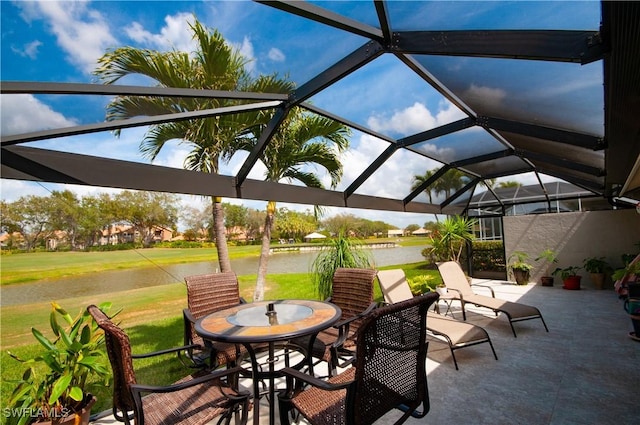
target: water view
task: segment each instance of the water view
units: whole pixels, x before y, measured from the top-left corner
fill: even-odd
[[[198,262],[194,263],[158,266],[117,271],[99,272],[81,276],[35,282],[27,284],[6,286],[2,288],[0,306],[6,306],[49,301],[58,297],[60,293],[65,293],[65,297],[76,297],[107,293],[183,282],[185,276],[217,272],[217,262]],[[318,252],[289,253],[273,253],[269,259],[268,271],[275,274],[284,273],[307,273]],[[377,249],[371,250],[376,267],[424,261],[421,252],[424,246],[414,246]],[[258,257],[238,259],[230,261],[234,270],[238,275],[257,274]]]

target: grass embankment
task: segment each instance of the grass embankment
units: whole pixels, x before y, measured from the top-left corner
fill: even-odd
[[[0,285],[24,283],[48,279],[52,279],[104,271],[150,267],[161,265],[208,261],[217,261],[217,253],[215,248],[153,248],[132,250],[97,252],[38,252],[34,253],[1,255],[2,264],[2,274],[0,278]],[[260,246],[233,247],[230,253],[231,259],[255,256],[259,256]]]
[[[181,345],[183,341],[182,309],[186,306],[186,290],[183,284],[174,284],[91,296],[65,299],[63,294],[56,301],[71,313],[76,313],[90,305],[109,301],[113,303],[112,313],[121,310],[116,319],[130,336],[134,353],[143,353]],[[1,352],[2,376],[0,406],[6,406],[13,387],[11,381],[20,378],[24,367],[7,355],[8,350],[21,357],[29,358],[40,352],[40,346],[32,341],[31,326],[51,335],[48,323],[51,306],[47,303],[2,307],[1,312]],[[291,274],[274,274],[268,276],[264,299],[317,299],[309,274],[305,273]],[[165,385],[176,380],[184,373],[184,369],[175,355],[156,358],[135,360],[138,382],[155,385]],[[423,262],[409,265],[385,267],[380,269],[402,267],[409,278],[418,275],[431,275],[436,283],[440,279],[437,271],[425,269]],[[94,412],[110,409],[111,403],[110,388],[99,386],[93,390],[98,399]],[[248,300],[252,299],[256,275],[239,276],[241,296]],[[211,260],[211,251],[205,253],[188,250],[183,255],[182,262]],[[153,249],[142,251],[145,255],[154,251],[156,260],[163,257],[168,261],[179,262],[175,254]],[[32,260],[34,269],[54,269],[53,260]],[[83,258],[83,266],[93,267],[102,260],[87,261]],[[137,254],[130,253],[121,257],[125,262]],[[59,267],[66,267],[67,260],[54,262]],[[376,284],[375,295],[380,301],[382,295]],[[70,269],[82,270],[81,266],[74,267],[69,260]],[[9,257],[3,257],[3,280],[5,271],[5,260]],[[124,252],[110,252],[101,254],[124,254]],[[30,257],[34,254],[14,256],[15,257]],[[251,255],[247,249],[241,255]],[[235,247],[233,255],[238,255]],[[148,260],[140,260],[146,265]],[[65,253],[72,257],[74,253]],[[42,258],[48,254],[43,253]]]
[[[161,265],[208,261],[217,261],[217,253],[215,248],[152,248],[131,250],[98,252],[40,252],[24,254],[3,254],[0,258],[2,265],[2,272],[0,278],[0,285],[25,283],[48,279],[60,278],[104,271],[150,267]],[[256,245],[230,247],[229,252],[231,259],[251,257],[258,257],[260,253],[260,246]],[[421,246],[429,243],[428,238],[420,237],[411,237],[399,239],[372,239],[371,242],[394,242],[402,246]]]

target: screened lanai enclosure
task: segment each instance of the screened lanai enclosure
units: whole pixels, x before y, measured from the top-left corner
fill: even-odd
[[[543,210],[553,211],[559,199],[598,199],[599,208],[634,208],[640,196],[640,2],[581,2],[313,1],[260,1],[243,3],[241,16],[228,16],[225,25],[245,25],[253,40],[268,45],[271,38],[281,35],[277,49],[287,60],[262,61],[254,73],[287,75],[296,87],[289,93],[222,91],[160,86],[143,80],[104,86],[91,80],[23,81],[2,75],[3,108],[11,108],[10,96],[28,94],[62,103],[92,98],[97,120],[58,128],[39,128],[36,121],[32,132],[2,135],[1,178],[188,194],[352,208],[445,214],[464,214],[480,210],[502,214],[515,204],[540,202]],[[214,119],[221,116],[241,116],[259,110],[269,112],[270,120],[251,151],[234,158],[236,165],[214,175],[122,156],[120,148],[92,151],[92,137],[173,121]],[[308,188],[294,181],[265,182],[261,155],[286,117],[296,108],[337,121],[351,128],[350,147],[342,159],[346,171],[336,189]],[[104,105],[116,95],[148,97],[218,99],[220,106],[212,109],[141,113],[137,118],[106,121]],[[497,191],[500,182],[519,181],[532,190]]]

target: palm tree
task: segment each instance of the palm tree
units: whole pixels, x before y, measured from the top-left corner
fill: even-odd
[[[522,186],[522,183],[517,181],[505,181],[498,183],[498,187],[501,188],[517,188]]]
[[[206,29],[196,20],[190,26],[197,44],[197,50],[192,53],[177,51],[162,52],[130,47],[122,47],[108,52],[99,59],[99,65],[94,73],[104,84],[112,84],[126,76],[136,74],[149,77],[162,87],[188,88],[233,91],[254,91],[286,93],[291,90],[292,84],[279,79],[275,75],[262,77],[252,80],[244,67],[248,61],[239,52],[231,48],[218,31]],[[231,146],[237,139],[245,136],[258,119],[267,119],[263,113],[218,116],[214,118],[165,123],[151,126],[140,145],[142,155],[153,161],[168,141],[178,140],[192,148],[183,165],[186,169],[218,174],[220,159],[230,159]],[[127,96],[117,96],[107,107],[107,120],[124,119],[142,115],[153,115],[210,109],[233,105],[241,102],[224,99],[198,98],[174,98]],[[224,213],[220,197],[212,196],[214,232],[219,264],[222,272],[231,271],[224,224]]]
[[[413,183],[411,187],[412,191],[419,187],[427,181],[434,175],[437,170],[427,170],[424,175],[413,175]],[[427,195],[429,199],[429,203],[433,204],[432,184],[424,189],[424,191]]]
[[[303,113],[301,109],[293,108],[265,148],[261,159],[266,168],[265,180],[276,182],[286,179],[290,181],[296,180],[308,187],[323,188],[323,184],[318,176],[309,170],[309,166],[319,166],[327,171],[331,180],[331,188],[335,188],[342,176],[343,167],[338,155],[348,148],[350,131],[347,127],[331,119]],[[276,201],[269,201],[267,205],[257,279],[253,301],[263,300],[264,290],[270,246],[271,235],[276,209]],[[245,139],[245,143],[238,145],[238,149],[251,150],[259,136],[259,129],[254,139]]]
[[[441,193],[441,192],[445,194],[445,198],[449,198],[453,192],[463,187],[467,178],[465,174],[461,171],[455,168],[451,168],[444,173],[437,181],[434,186],[436,193]]]

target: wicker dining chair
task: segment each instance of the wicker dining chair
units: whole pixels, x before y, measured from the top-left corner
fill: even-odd
[[[242,424],[246,424],[249,407],[249,393],[239,391],[229,386],[237,381],[237,376],[244,370],[240,367],[224,369],[212,372],[205,370],[200,370],[168,386],[154,386],[138,384],[133,364],[134,359],[175,353],[185,347],[173,348],[140,355],[132,355],[129,337],[122,329],[112,322],[108,316],[94,304],[86,308],[98,325],[104,332],[107,351],[113,372],[113,414],[116,419],[128,425],[134,420],[135,425],[170,425],[183,424],[194,425],[207,424],[218,417],[218,424],[223,422],[228,424],[233,417]]]
[[[179,354],[184,355],[196,366],[205,366],[212,369],[225,365],[232,367],[236,365],[238,360],[246,356],[247,352],[245,348],[238,345],[220,342],[205,341],[195,331],[195,324],[197,320],[207,315],[226,308],[233,307],[246,301],[239,296],[239,286],[237,277],[234,272],[219,273],[188,276],[184,278],[187,288],[187,308],[183,310],[184,326],[184,345],[189,347],[196,346],[196,348],[190,348]]]
[[[281,371],[287,378],[287,389],[279,392],[279,404],[281,424],[288,424],[290,415],[297,410],[311,425],[330,424],[371,424],[393,409],[399,409],[405,412],[395,423],[400,424],[410,417],[424,418],[430,408],[427,383],[426,360],[428,345],[426,337],[427,310],[438,298],[438,293],[430,293],[425,295],[375,309],[366,316],[358,330],[356,344],[357,354],[354,366],[326,381],[291,368],[286,368]]]
[[[352,268],[339,268],[335,271],[332,281],[332,295],[326,300],[341,308],[342,314],[338,323],[331,328],[324,330],[317,334],[313,347],[312,356],[318,360],[316,364],[323,360],[328,363],[328,376],[333,376],[337,371],[338,367],[346,367],[353,362],[355,354],[355,335],[363,317],[378,305],[373,299],[373,290],[376,273],[376,269]],[[304,346],[305,338],[292,343]]]

